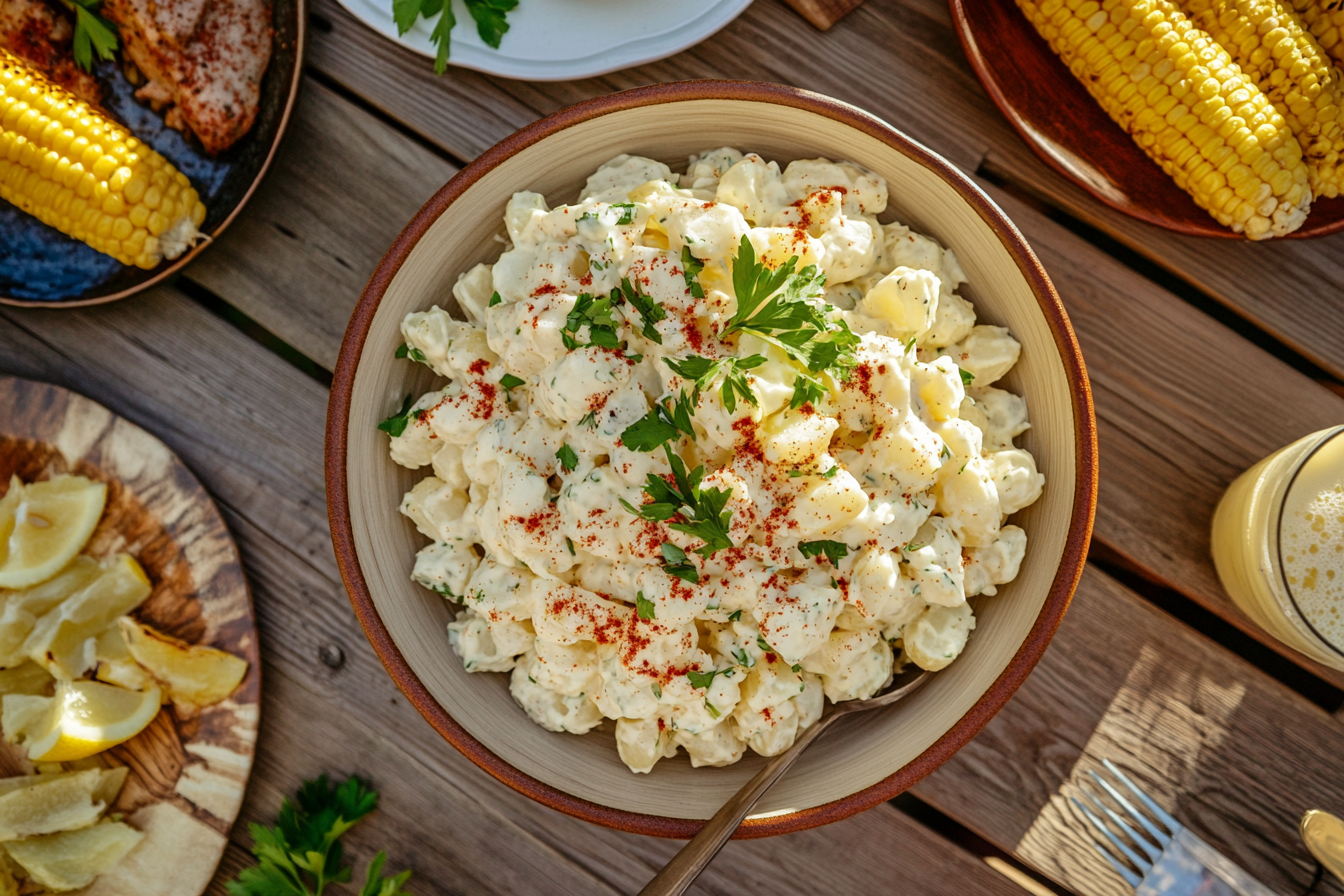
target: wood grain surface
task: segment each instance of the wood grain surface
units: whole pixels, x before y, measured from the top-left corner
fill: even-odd
[[[789,5],[815,27],[824,31],[830,28],[845,15],[860,5],[864,0],[787,0]]]
[[[91,896],[192,896],[203,891],[213,875],[242,802],[252,764],[259,719],[260,653],[251,601],[236,548],[219,513],[201,485],[161,441],[93,401],[59,387],[24,379],[0,376],[0,490],[7,490],[12,474],[29,483],[69,472],[108,484],[107,507],[84,552],[99,559],[124,551],[139,559],[155,588],[133,615],[157,629],[192,643],[212,645],[249,661],[245,681],[227,700],[188,716],[167,705],[140,735],[95,757],[108,767],[129,766],[131,773],[110,811],[124,813],[128,822],[148,836],[121,863],[85,890]],[[6,748],[7,773],[34,773],[22,751]]]

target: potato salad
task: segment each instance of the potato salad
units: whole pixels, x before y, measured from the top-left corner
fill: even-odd
[[[505,249],[494,264],[463,272],[452,289],[462,320],[437,307],[405,317],[398,357],[426,365],[447,381],[382,422],[395,463],[432,472],[406,494],[400,509],[430,541],[416,556],[411,578],[459,607],[447,638],[469,672],[509,673],[512,697],[534,722],[551,731],[583,734],[611,719],[620,758],[637,773],[684,749],[694,767],[731,765],[749,748],[767,757],[787,749],[831,701],[866,699],[883,690],[903,663],[938,671],[959,656],[976,621],[967,597],[991,594],[1018,574],[1028,538],[1006,519],[1041,496],[1044,480],[1030,454],[1012,443],[1029,425],[1024,399],[995,385],[1017,361],[1021,346],[1004,327],[977,324],[975,310],[956,290],[965,278],[952,251],[898,223],[879,223],[889,198],[884,178],[853,164],[811,158],[786,165],[726,147],[693,156],[684,175],[648,158],[619,155],[593,173],[575,204],[551,207],[540,193],[517,192],[504,208]]]

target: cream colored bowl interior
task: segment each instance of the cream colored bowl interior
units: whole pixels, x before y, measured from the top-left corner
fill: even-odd
[[[618,759],[609,724],[585,736],[550,733],[532,723],[509,696],[506,674],[466,674],[444,633],[451,614],[442,599],[409,581],[414,554],[426,541],[397,510],[401,496],[428,471],[412,472],[393,464],[387,454],[387,437],[374,427],[411,390],[420,395],[432,382],[420,366],[393,359],[403,315],[437,304],[458,313],[449,290],[461,271],[498,257],[503,205],[513,192],[530,189],[543,193],[551,204],[574,201],[589,172],[619,152],[651,156],[683,171],[689,153],[729,145],[781,162],[821,156],[853,160],[887,177],[894,217],[954,249],[970,281],[962,293],[975,302],[980,322],[1007,325],[1023,345],[1021,360],[1004,385],[1027,398],[1033,426],[1018,442],[1032,452],[1048,481],[1042,500],[1014,519],[1029,535],[1028,552],[1019,577],[996,596],[977,600],[978,626],[965,653],[918,695],[895,708],[849,720],[815,744],[759,805],[758,814],[776,815],[841,799],[878,782],[910,762],[954,725],[981,697],[1011,660],[1040,611],[1062,555],[1074,500],[1075,455],[1070,386],[1051,331],[1026,280],[991,228],[940,176],[879,140],[814,112],[744,100],[690,100],[620,111],[570,127],[514,155],[474,184],[428,229],[390,285],[372,323],[353,384],[348,441],[348,490],[357,555],[379,615],[417,677],[452,717],[494,753],[524,773],[571,795],[616,809],[680,818],[708,818],[760,765],[754,753],[732,767],[693,769],[684,756],[661,762],[649,776],[632,774]]]

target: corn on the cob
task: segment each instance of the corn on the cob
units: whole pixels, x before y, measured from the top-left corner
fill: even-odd
[[[1300,146],[1278,111],[1217,44],[1166,0],[1017,0],[1020,7],[1051,46],[1109,114],[1185,190],[1219,222],[1253,239],[1284,235],[1298,228],[1305,219],[1312,196]]]
[[[1344,123],[1340,119],[1341,86],[1329,58],[1295,13],[1277,0],[1182,0],[1182,8],[1194,23],[1213,37],[1280,111],[1299,142],[1308,165],[1313,195],[1333,197],[1339,194],[1344,174],[1340,156],[1344,151]]]
[[[127,264],[151,269],[163,258],[176,258],[201,236],[198,229],[206,210],[185,176],[151,148],[128,134],[124,129],[61,88],[50,83],[12,55],[0,49],[0,196],[55,228]]]
[[[1344,3],[1339,0],[1292,0],[1292,7],[1324,50],[1330,55],[1336,64],[1344,64]]]

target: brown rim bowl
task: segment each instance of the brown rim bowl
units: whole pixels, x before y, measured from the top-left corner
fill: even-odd
[[[903,792],[969,741],[1007,701],[1044,652],[1069,603],[1085,561],[1097,489],[1095,425],[1084,362],[1060,300],[1022,235],[987,196],[951,164],[867,112],[816,94],[774,84],[700,80],[645,87],[587,101],[532,124],[487,151],[439,190],[399,236],[371,278],[351,319],[338,362],[328,415],[326,471],[334,550],[355,611],[378,655],[404,693],[442,736],[496,779],[549,806],[592,822],[649,835],[688,837],[760,767],[754,753],[731,767],[692,769],[684,757],[663,761],[648,775],[632,775],[618,759],[609,727],[581,737],[547,732],[531,722],[509,697],[506,674],[468,675],[449,646],[444,627],[451,617],[445,601],[409,581],[413,556],[425,541],[397,510],[402,494],[424,475],[395,466],[376,424],[409,393],[429,389],[429,371],[394,359],[402,316],[437,303],[456,312],[449,290],[460,272],[498,257],[503,207],[513,191],[537,190],[554,203],[573,200],[590,172],[619,152],[646,155],[683,169],[691,152],[730,144],[782,162],[821,156],[854,160],[886,176],[893,202],[887,215],[934,236],[957,252],[982,321],[1009,326],[1023,345],[1022,359],[1004,384],[1027,397],[1034,426],[1018,441],[1034,453],[1049,482],[1041,501],[1014,517],[1032,540],[1018,579],[993,598],[977,599],[978,628],[964,654],[917,696],[891,710],[857,717],[813,747],[766,797],[738,835],[751,838],[799,830],[844,818]]]

